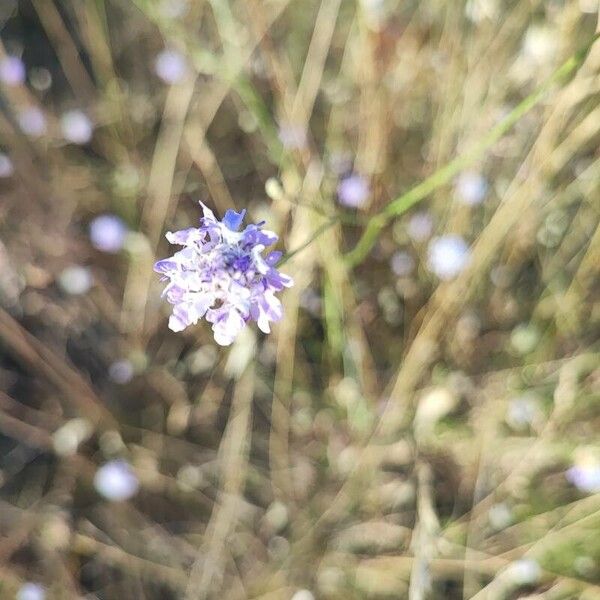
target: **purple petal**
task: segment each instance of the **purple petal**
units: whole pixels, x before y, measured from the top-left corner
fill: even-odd
[[[223,218],[222,222],[232,231],[238,231],[242,223],[246,213],[245,208],[241,212],[237,212],[233,210],[227,210]]]

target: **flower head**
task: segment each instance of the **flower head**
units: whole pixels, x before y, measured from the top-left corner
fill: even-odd
[[[263,332],[270,333],[270,321],[278,321],[282,316],[282,305],[274,294],[293,285],[292,279],[278,271],[274,266],[281,256],[281,252],[272,252],[263,258],[262,252],[279,238],[272,232],[262,229],[263,223],[249,225],[239,231],[246,212],[227,211],[222,221],[218,221],[211,210],[202,204],[204,214],[199,228],[191,228],[165,234],[169,242],[184,247],[171,257],[157,262],[154,268],[168,283],[163,293],[174,308],[168,324],[172,331],[180,331],[204,318],[212,324],[215,341],[221,345],[230,345],[248,321],[254,320]]]
[[[0,60],[0,81],[9,86],[16,86],[20,85],[25,81],[26,73],[25,65],[19,57],[8,55],[1,59]]]
[[[338,201],[343,205],[352,208],[359,208],[363,206],[369,198],[370,192],[369,181],[363,176],[356,173],[352,173],[340,181],[337,188]]]
[[[98,250],[109,253],[117,253],[123,248],[128,231],[127,226],[118,216],[110,214],[106,214],[97,217],[90,223],[89,228],[90,239],[93,246]]]
[[[177,84],[182,82],[188,74],[188,65],[186,59],[182,54],[175,50],[165,49],[159,53],[155,60],[154,67],[158,77],[168,84]]]
[[[87,144],[91,139],[93,135],[93,126],[92,122],[86,114],[79,110],[71,110],[63,114],[61,118],[61,130],[64,137],[69,142],[80,145]]]
[[[46,596],[44,587],[37,583],[29,582],[25,582],[19,589],[16,596],[16,600],[44,600]]]
[[[457,276],[467,265],[470,259],[470,253],[469,248],[463,238],[457,235],[445,235],[433,239],[428,246],[428,265],[430,270],[443,280],[450,280]]]
[[[94,486],[100,495],[111,501],[121,501],[130,499],[136,494],[139,488],[139,481],[132,468],[126,461],[119,459],[107,462],[97,470],[94,479]]]

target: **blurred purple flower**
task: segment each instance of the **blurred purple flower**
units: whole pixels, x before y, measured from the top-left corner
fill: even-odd
[[[177,332],[195,323],[204,316],[212,325],[215,341],[221,345],[230,345],[248,321],[254,320],[263,332],[270,333],[269,321],[279,321],[282,316],[282,305],[274,294],[293,285],[292,279],[278,271],[274,266],[281,256],[281,252],[272,252],[263,258],[262,252],[279,238],[272,232],[262,229],[263,223],[247,226],[243,231],[239,232],[245,213],[228,210],[221,222],[216,219],[212,211],[202,204],[204,213],[200,227],[165,234],[170,243],[185,247],[173,256],[157,262],[154,268],[169,282],[163,294],[174,307],[169,322],[170,329]]]
[[[16,596],[16,600],[44,600],[46,596],[45,590],[43,586],[37,583],[27,582],[22,585],[19,589]]]
[[[0,81],[9,86],[16,86],[20,85],[25,81],[26,73],[25,65],[19,57],[8,55],[0,60]]]
[[[175,50],[170,50],[166,49],[159,53],[155,61],[155,72],[166,84],[177,84],[184,80],[188,73],[188,67],[186,59],[181,53]]]
[[[14,167],[12,162],[10,158],[5,154],[0,152],[0,178],[6,178],[11,176],[14,171]]]
[[[89,225],[89,232],[92,245],[98,250],[109,253],[118,253],[123,247],[125,238],[128,232],[126,225],[117,215],[107,214],[95,218]]]
[[[431,235],[433,228],[433,222],[431,216],[425,212],[417,212],[411,216],[408,222],[408,235],[415,241],[420,242],[428,239]]]
[[[135,495],[139,488],[139,481],[132,468],[125,460],[114,460],[106,463],[97,470],[94,479],[94,486],[99,493],[107,499],[113,501],[120,501],[129,499]]]
[[[464,204],[470,206],[474,206],[482,203],[488,191],[488,184],[486,179],[479,173],[475,171],[464,171],[458,176],[456,183],[456,191],[459,201]]]
[[[590,461],[586,461],[581,464],[577,464],[568,469],[566,473],[567,480],[583,492],[590,493],[596,493],[600,492],[600,463]]]
[[[398,251],[393,254],[390,260],[390,265],[394,273],[399,277],[404,277],[410,274],[414,268],[415,262],[412,256],[408,253],[404,251]]]
[[[29,107],[22,110],[18,115],[18,120],[21,130],[27,135],[33,137],[39,137],[45,134],[47,127],[46,118],[43,112],[38,107]]]
[[[88,143],[92,137],[93,133],[93,124],[86,114],[79,110],[72,110],[63,114],[61,118],[61,130],[64,138],[71,143],[82,145]]]
[[[123,385],[129,383],[132,379],[134,375],[134,367],[130,360],[125,359],[121,359],[112,363],[109,367],[108,374],[110,379],[115,383]]]
[[[363,176],[357,173],[353,173],[342,179],[339,183],[337,189],[337,193],[339,201],[342,205],[353,208],[359,208],[365,204],[370,194],[370,189],[368,180]]]
[[[470,256],[469,248],[463,238],[457,235],[447,235],[435,238],[430,243],[428,249],[428,265],[430,270],[443,280],[448,280],[457,276],[468,263]]]
[[[281,125],[278,134],[279,139],[284,147],[289,150],[301,149],[306,146],[307,140],[307,135],[306,131],[303,127],[295,125]]]

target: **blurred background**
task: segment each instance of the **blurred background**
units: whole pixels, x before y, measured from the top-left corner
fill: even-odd
[[[598,0],[0,0],[0,599],[260,599],[267,600],[600,598],[600,285],[600,105],[600,43],[592,45],[598,21]],[[169,310],[152,263],[173,253],[163,233],[197,225],[202,200],[221,217],[228,208],[248,210],[251,223],[264,219],[281,237],[277,248],[287,253],[282,267],[297,283],[283,294],[284,318],[267,337],[251,323],[230,349],[217,346],[205,321],[176,335],[167,328]]]

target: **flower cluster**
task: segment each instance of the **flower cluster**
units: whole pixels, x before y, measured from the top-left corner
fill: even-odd
[[[270,333],[270,321],[278,321],[282,315],[282,306],[275,294],[285,288],[293,285],[292,279],[278,271],[274,266],[281,256],[281,252],[271,252],[264,258],[261,253],[279,238],[272,232],[262,229],[264,223],[252,224],[239,231],[246,212],[227,211],[222,221],[218,221],[211,210],[202,204],[204,215],[198,227],[165,234],[169,242],[184,247],[171,257],[157,262],[154,269],[169,281],[163,293],[174,308],[169,321],[169,328],[179,332],[203,317],[212,324],[215,341],[221,345],[230,345],[249,320],[254,320],[263,332]]]

